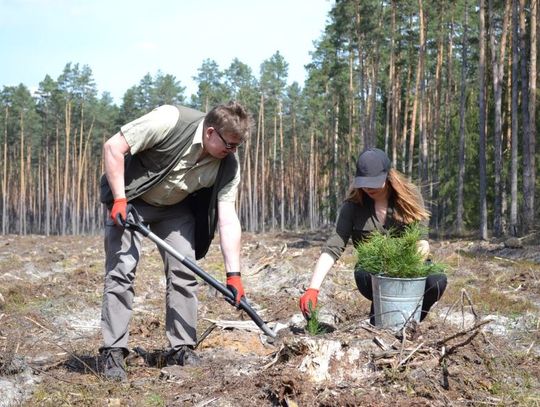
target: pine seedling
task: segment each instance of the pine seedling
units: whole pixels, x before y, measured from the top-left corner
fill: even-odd
[[[307,321],[307,331],[313,336],[315,336],[323,333],[324,331],[319,321],[319,307],[315,307],[315,309],[312,308],[312,305],[310,301],[309,304],[309,313],[310,311],[309,317]]]
[[[418,250],[418,242],[422,237],[424,232],[419,224],[415,223],[406,227],[401,235],[396,236],[395,230],[385,234],[375,230],[370,236],[368,240],[358,245],[356,249],[359,267],[371,273],[396,278],[408,278],[423,277],[433,273],[440,272],[445,268],[441,265],[430,263],[426,264],[422,256]]]

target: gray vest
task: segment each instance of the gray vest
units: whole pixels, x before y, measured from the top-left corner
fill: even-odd
[[[204,118],[204,113],[186,107],[178,106],[179,116],[177,123],[160,143],[150,149],[142,151],[134,155],[128,154],[125,158],[125,191],[128,201],[139,197],[155,185],[160,184],[179,162],[183,154],[190,146],[200,120]],[[228,154],[221,162],[215,182],[213,186],[199,190],[191,194],[187,198],[196,218],[195,243],[196,259],[202,258],[207,252],[214,235],[217,224],[217,193],[234,178],[238,164],[237,154]],[[105,175],[102,175],[100,183],[100,201],[110,207],[113,202],[113,195]]]

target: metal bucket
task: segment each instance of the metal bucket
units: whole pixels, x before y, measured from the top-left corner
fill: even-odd
[[[426,277],[414,278],[394,278],[372,275],[372,284],[375,325],[397,331],[401,329],[409,319],[414,319],[420,321],[421,310],[426,281]]]

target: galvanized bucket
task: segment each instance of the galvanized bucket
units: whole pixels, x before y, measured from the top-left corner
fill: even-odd
[[[375,325],[397,331],[403,328],[406,322],[411,319],[420,320],[421,310],[426,281],[426,277],[414,278],[392,278],[375,275],[372,275],[372,282],[374,314]]]

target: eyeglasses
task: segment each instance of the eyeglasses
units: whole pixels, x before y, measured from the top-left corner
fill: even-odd
[[[224,144],[225,148],[229,150],[232,150],[239,147],[242,144],[240,143],[234,144],[234,143],[232,144],[226,141],[218,131],[214,128],[213,127],[213,131],[217,134]]]

